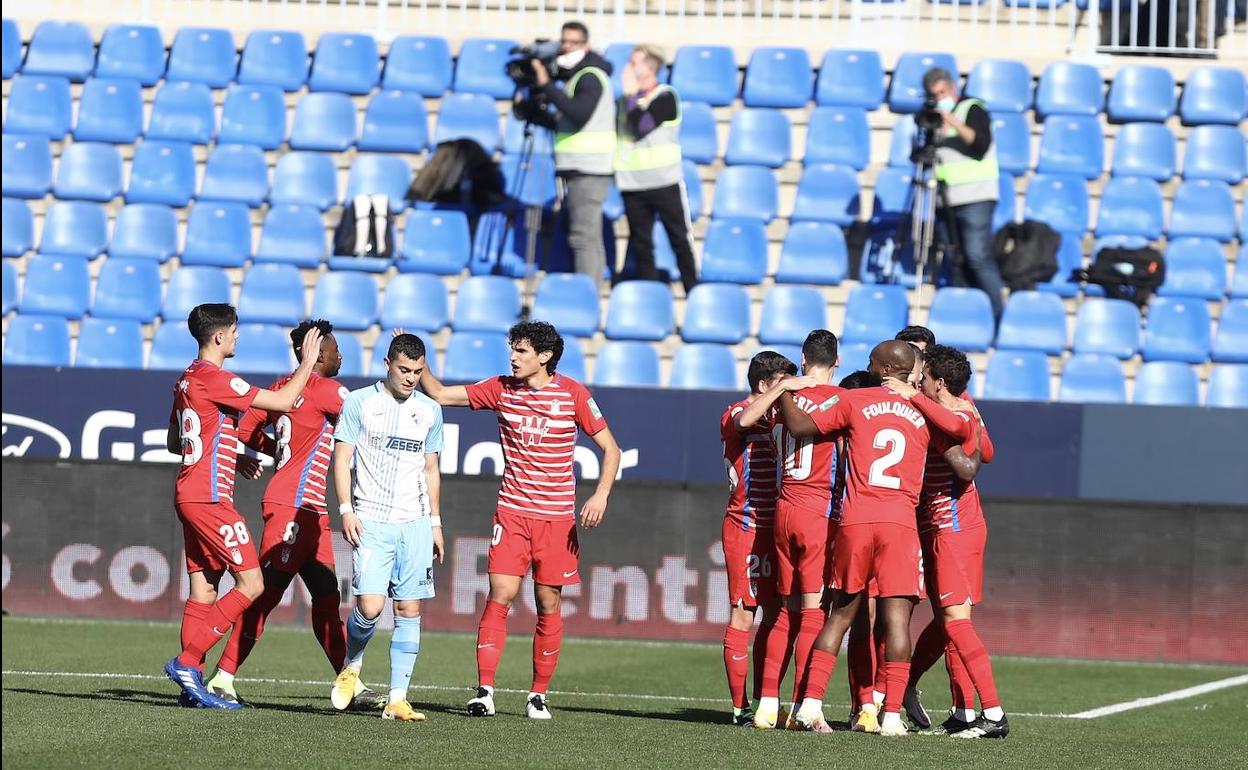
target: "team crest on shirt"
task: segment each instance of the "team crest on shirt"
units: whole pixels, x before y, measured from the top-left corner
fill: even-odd
[[[238,377],[233,377],[229,384],[232,390],[233,390],[240,395],[244,395],[249,391],[250,387],[246,381]]]
[[[231,555],[233,560],[236,565],[242,565],[243,561],[242,551],[236,548],[231,550]]]
[[[286,565],[289,561],[291,556],[291,549],[288,547],[283,547],[281,551],[280,558],[282,563]]]
[[[547,432],[548,424],[548,418],[536,415],[527,415],[521,419],[518,430],[521,438],[520,443],[527,446],[537,445],[542,443]]]

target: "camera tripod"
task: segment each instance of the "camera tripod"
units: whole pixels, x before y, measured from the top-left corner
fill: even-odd
[[[934,287],[940,275],[943,250],[936,250],[933,257],[937,212],[947,207],[944,188],[936,179],[936,149],[931,142],[925,142],[914,154],[914,169],[911,176],[910,199],[910,244],[915,265],[916,283],[913,298],[912,318],[917,318],[921,307],[922,290],[929,263],[932,265],[931,278]],[[948,244],[956,247],[956,228],[946,227],[947,236],[953,243]]]
[[[536,127],[530,120],[523,123],[524,137],[515,176],[507,193],[510,207],[506,217],[504,230],[495,246],[495,271],[500,269],[508,235],[514,231],[519,210],[523,206],[523,225],[525,234],[524,255],[524,283],[521,300],[520,320],[528,320],[534,299],[536,274],[539,267],[545,268],[547,248],[543,250],[539,265],[538,238],[542,228],[543,204],[539,200],[542,188],[542,181],[539,175],[531,173],[533,168],[536,143]],[[561,209],[563,197],[562,190],[557,186],[553,210],[556,217]]]

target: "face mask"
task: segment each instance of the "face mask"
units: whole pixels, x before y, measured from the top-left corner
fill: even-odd
[[[565,70],[571,69],[581,62],[587,52],[583,49],[579,49],[561,55],[557,57],[556,62],[560,69]]]
[[[938,109],[948,112],[952,111],[956,105],[956,101],[951,98],[943,98],[938,101],[937,104]]]

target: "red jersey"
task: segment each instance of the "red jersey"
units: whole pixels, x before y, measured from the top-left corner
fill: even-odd
[[[782,467],[780,471],[780,498],[792,505],[808,511],[817,511],[828,517],[833,514],[832,490],[837,462],[837,445],[835,435],[822,435],[810,438],[794,438],[781,422],[774,430],[776,448]],[[791,393],[799,409],[809,414],[815,413],[847,391],[834,385],[819,385]]]
[[[578,429],[591,436],[606,428],[607,423],[584,385],[558,373],[548,384],[539,389],[531,389],[517,378],[505,376],[492,377],[466,387],[471,408],[496,410],[504,462],[503,478],[499,494],[498,511],[532,518],[566,519],[575,517],[576,494],[573,458]]]
[[[195,360],[186,370],[175,386],[171,419],[179,425],[182,447],[182,464],[175,482],[175,503],[231,503],[235,477],[236,459],[239,448],[237,428],[240,417],[251,405],[260,391],[241,378],[207,361]]]
[[[268,411],[252,408],[244,416],[239,427],[240,440],[247,446],[256,446],[262,428],[273,425],[277,444],[274,449],[276,470],[264,493],[263,502],[307,509],[326,514],[326,480],[331,460],[334,431],[348,390],[335,380],[312,374],[292,410],[286,413]],[[288,375],[270,385],[270,390],[278,390],[294,376]]]
[[[742,529],[770,528],[774,526],[778,484],[775,445],[772,434],[774,422],[774,410],[753,426],[738,433],[733,420],[750,405],[747,399],[730,405],[721,418],[721,435],[725,467],[728,476],[730,495],[726,516]]]
[[[924,533],[934,530],[958,531],[984,525],[985,521],[977,490],[973,480],[968,483],[958,478],[944,456],[946,451],[960,443],[943,433],[933,435],[928,452],[921,501],[918,510],[919,530]],[[971,425],[971,436],[961,443],[961,448],[968,456],[976,450],[975,417],[971,411],[959,409],[953,412]],[[980,447],[987,445],[987,433],[985,428]]]

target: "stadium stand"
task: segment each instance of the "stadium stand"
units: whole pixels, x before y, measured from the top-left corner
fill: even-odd
[[[92,316],[98,318],[127,319],[146,324],[155,320],[160,311],[163,286],[158,262],[148,259],[129,259],[109,256],[102,264],[97,280],[91,311]]]
[[[4,128],[5,132],[40,136],[59,141],[68,133],[71,125],[72,102],[69,79],[61,76],[42,76],[25,73],[13,79],[10,89]]]
[[[446,349],[443,376],[446,380],[460,382],[474,382],[509,370],[510,350],[504,335],[496,333],[457,331],[451,337]]]
[[[1126,403],[1126,387],[1125,378],[1120,361],[1114,357],[1091,354],[1074,355],[1066,362],[1059,387],[1058,400],[1066,402],[1089,403]]]
[[[80,141],[66,148],[62,153],[55,183],[52,190],[54,196],[60,199],[108,202],[121,194],[123,169],[121,157],[114,145]]]
[[[308,84],[311,91],[336,91],[348,94],[366,94],[379,82],[381,65],[377,44],[372,35],[356,33],[328,33],[320,37],[317,44]]]
[[[217,138],[218,142],[253,145],[265,150],[275,150],[286,141],[287,129],[285,97],[279,87],[271,85],[246,85],[234,84],[227,91],[221,117],[221,127]],[[300,103],[313,98],[312,94]]]
[[[746,289],[741,286],[725,283],[701,283],[690,292],[685,307],[685,316],[680,331],[682,339],[686,342],[700,342],[730,344],[741,343],[750,333],[750,303]]]
[[[141,134],[143,121],[142,94],[140,83],[135,80],[106,78],[96,76],[84,84],[79,99],[77,117],[73,132],[74,140],[82,142],[132,143]]]
[[[29,205],[25,200],[5,197],[3,201],[2,219],[3,235],[3,257],[16,257],[21,256],[32,249],[34,242],[34,217]]]
[[[402,328],[406,330],[435,332],[447,326],[450,320],[448,295],[444,284],[437,276],[414,273],[395,276],[386,283],[384,300],[379,319],[382,328]]]
[[[1178,362],[1152,361],[1141,365],[1134,378],[1134,393],[1132,402],[1136,404],[1186,406],[1194,406],[1199,404],[1199,378],[1194,368],[1190,365]]]
[[[37,314],[57,316],[73,320],[79,319],[86,313],[90,300],[90,279],[87,261],[84,257],[47,254],[40,254],[30,258],[25,271],[22,295],[18,306],[19,314]]]
[[[544,277],[536,293],[533,308],[533,317],[554,324],[564,336],[591,337],[598,331],[600,315],[598,288],[593,279],[587,275],[576,273],[550,274]]]
[[[811,99],[814,77],[808,55],[804,48],[760,47],[753,50],[746,70],[741,99],[747,107],[797,108],[804,107]]]
[[[306,317],[304,290],[298,268],[290,264],[268,263],[253,265],[245,275],[241,285],[237,307],[240,322],[275,324],[285,326],[295,326]]]
[[[105,251],[108,244],[108,220],[105,208],[97,204],[77,201],[58,201],[47,208],[38,250],[44,254],[70,255],[93,259]]]
[[[383,89],[417,93],[424,97],[440,97],[450,88],[453,75],[453,63],[448,44],[444,38],[412,35],[401,35],[391,42],[387,52],[381,85]]]
[[[453,90],[460,93],[478,94],[496,99],[510,99],[515,90],[515,85],[505,73],[505,65],[510,57],[510,50],[517,45],[514,40],[502,39],[468,38],[462,42],[454,73]]]
[[[216,136],[216,118],[214,112],[212,89],[201,83],[163,81],[154,98],[145,137],[149,139],[189,142],[193,144],[208,144]]]
[[[234,79],[238,66],[238,58],[232,33],[226,29],[185,27],[177,32],[170,51],[166,81],[184,81],[202,83],[212,88],[226,87]]]
[[[643,342],[633,341],[609,341],[600,348],[597,355],[592,384],[602,386],[625,387],[658,387],[660,383],[660,361],[657,349]]]
[[[70,332],[68,322],[60,317],[31,314],[15,315],[9,322],[3,348],[3,360],[8,365],[66,366],[70,365]]]
[[[93,317],[83,320],[78,333],[74,366],[85,367],[128,369],[139,369],[143,367],[143,348],[142,329],[138,321]]]
[[[740,379],[737,374],[735,357],[728,346],[712,343],[690,343],[680,347],[673,361],[669,387],[688,389],[711,389],[734,390],[741,388]]]
[[[1050,399],[1050,383],[1046,355],[1037,351],[1018,351],[998,349],[989,357],[982,395],[986,399],[1029,401],[1045,401]]]
[[[116,217],[108,250],[111,258],[150,259],[162,264],[179,252],[177,215],[171,207],[156,204],[128,204],[121,208]]]
[[[241,57],[238,78],[238,83],[250,85],[267,85],[276,86],[287,92],[297,91],[305,85],[309,71],[308,54],[305,41],[301,32],[290,30],[254,30],[248,34]]]

